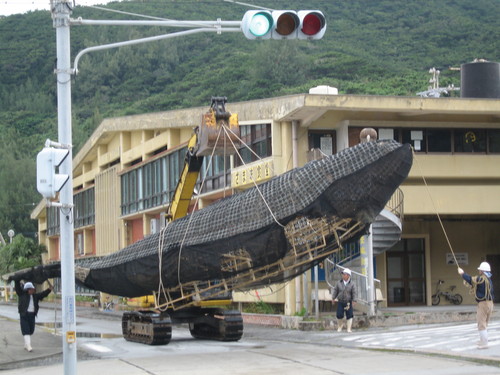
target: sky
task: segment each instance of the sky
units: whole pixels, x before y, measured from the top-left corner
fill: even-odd
[[[6,16],[21,13],[25,13],[29,11],[40,10],[50,10],[50,0],[0,0],[0,16]],[[73,0],[77,5],[86,6],[90,5],[105,4],[111,0]]]

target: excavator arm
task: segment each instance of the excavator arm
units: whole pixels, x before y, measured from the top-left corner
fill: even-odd
[[[235,148],[240,145],[239,138],[239,127],[237,115],[227,112],[225,108],[227,97],[212,97],[211,109],[203,115],[201,126],[196,128],[188,143],[184,166],[179,179],[171,201],[167,218],[172,221],[187,215],[194,190],[202,165],[205,156],[210,155],[230,155],[236,152]]]
[[[196,152],[198,144],[198,131],[196,128],[194,133],[188,142],[187,151],[184,166],[179,179],[170,204],[167,219],[172,221],[187,215],[189,207],[197,180],[204,160],[204,156],[197,156]]]

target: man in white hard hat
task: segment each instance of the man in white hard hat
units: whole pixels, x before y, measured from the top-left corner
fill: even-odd
[[[462,277],[473,289],[477,303],[477,322],[480,339],[478,343],[478,349],[484,349],[488,348],[488,338],[487,327],[493,311],[493,301],[494,299],[491,269],[490,265],[486,262],[482,262],[478,268],[479,272],[479,276],[471,276],[466,273],[459,267],[458,272]]]
[[[51,292],[52,288],[50,287],[43,292],[37,293],[35,287],[32,282],[27,282],[22,286],[19,280],[15,280],[15,289],[18,296],[18,310],[20,317],[21,332],[24,338],[24,349],[30,352],[32,351],[31,342],[31,335],[33,335],[35,328],[35,319],[39,309],[39,301],[46,297]]]
[[[346,319],[346,327],[348,333],[352,332],[353,314],[353,304],[355,303],[357,296],[357,291],[356,286],[351,279],[351,269],[345,268],[342,272],[342,279],[336,285],[333,290],[332,297],[333,301],[337,303],[337,313],[336,315],[338,323],[338,332],[342,331],[344,324],[344,315]]]

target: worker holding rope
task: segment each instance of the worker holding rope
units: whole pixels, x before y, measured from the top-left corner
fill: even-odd
[[[471,286],[471,290],[474,294],[475,298],[478,303],[477,308],[477,321],[480,340],[477,344],[478,349],[488,349],[488,340],[487,327],[493,311],[493,300],[494,298],[492,281],[491,280],[491,268],[488,262],[482,262],[478,268],[479,272],[479,276],[471,276],[464,272],[465,271],[458,266],[458,272],[467,283]]]
[[[478,268],[479,272],[479,276],[471,276],[464,272],[463,268],[460,268],[452,246],[445,229],[429,188],[426,180],[418,163],[417,163],[425,186],[426,186],[430,200],[433,206],[447,242],[454,259],[459,274],[460,274],[467,284],[471,285],[471,293],[473,293],[478,304],[477,307],[477,313],[476,315],[480,340],[477,344],[479,349],[488,349],[488,340],[487,327],[493,311],[493,302],[494,298],[493,289],[493,285],[491,279],[491,269],[490,264],[486,262],[482,262]],[[418,161],[414,153],[414,160]]]

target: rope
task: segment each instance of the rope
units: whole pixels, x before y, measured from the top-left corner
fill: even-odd
[[[167,228],[168,228],[169,223],[168,221],[166,226],[160,230],[158,241],[158,251],[159,263],[158,261],[159,267],[159,280],[158,291],[156,295],[155,296],[155,305],[158,306],[161,311],[165,311],[167,309],[166,308],[162,310],[159,299],[162,293],[166,300],[167,296],[166,291],[163,284],[162,269],[162,262],[163,260],[162,251],[164,243],[164,235]]]
[[[54,287],[50,281],[51,280],[47,279],[47,282],[50,288],[51,288],[54,295],[53,303],[54,315],[54,334],[57,335],[57,306],[56,295]]]
[[[257,298],[264,297],[268,297],[276,294],[282,290],[287,287],[290,282],[291,281],[288,281],[283,283],[280,287],[274,290],[271,285],[264,287],[266,288],[261,288],[261,293],[256,290],[255,291],[257,294]],[[237,291],[244,294],[249,295],[254,291],[235,289]],[[270,293],[264,293],[263,295],[262,290],[269,289]]]
[[[266,207],[271,215],[273,219],[277,224],[283,228],[285,227],[284,225],[280,223],[272,211],[272,210],[261,191],[258,185],[254,179],[253,180],[253,176],[250,177],[250,178],[255,187],[262,199]],[[234,144],[234,143],[230,137],[229,138],[229,139],[236,151],[236,156],[237,154],[239,158],[243,165],[247,165],[243,159]],[[252,152],[261,160],[262,159],[247,146],[234,132],[230,132],[233,134]],[[229,137],[228,130],[224,128],[225,132]]]
[[[428,194],[433,207],[441,227],[449,247],[453,257],[454,261],[457,266],[457,268],[460,268],[450,241],[446,231],[443,224],[440,216],[433,199],[429,188],[426,180],[419,163],[417,158],[414,156],[416,156],[414,148],[412,146],[413,159],[418,163],[416,163],[421,175]]]
[[[179,247],[177,272],[178,282],[179,285],[182,285],[180,278],[181,258],[182,251],[184,243],[188,233],[192,219],[192,215],[190,215],[188,221],[182,240]],[[215,151],[217,145],[224,125],[219,129],[216,140],[212,149],[212,153],[211,153],[209,161],[200,186],[200,192],[202,191],[206,180],[206,175],[207,175],[206,171],[210,168],[212,161],[214,157]],[[196,198],[195,203],[193,207],[193,211],[199,203],[200,196],[199,198],[199,194]]]
[[[239,135],[235,133],[229,128],[223,128],[226,133],[228,136],[228,132],[239,140],[258,160],[262,160],[262,158],[238,136]],[[242,159],[240,153],[239,153],[237,148],[231,138],[230,136],[229,139],[231,142],[235,150],[237,155],[240,157],[240,161],[245,165],[247,164]],[[272,171],[274,174],[274,166],[272,166]]]
[[[491,280],[485,275],[481,276],[475,276],[471,278],[472,283],[471,285],[467,284],[466,285],[471,287],[469,291],[469,294],[474,295],[477,300],[480,301],[493,300],[491,293]],[[485,293],[483,298],[478,298],[476,294],[477,288],[479,284],[484,284],[485,292]],[[465,285],[465,281],[464,279],[464,283]]]
[[[206,170],[210,168],[220,136],[223,130],[225,132],[224,143],[224,175],[226,172],[225,166],[226,146],[226,139],[227,137],[243,165],[247,165],[246,164],[230,136],[230,132],[234,136],[260,160],[262,159],[235,133],[224,125],[222,125],[219,130]],[[165,227],[160,232],[158,247],[159,265],[159,283],[157,296],[155,300],[156,305],[159,306],[159,297],[162,293],[167,300],[166,291],[163,284],[162,273],[162,251],[164,240],[164,233],[167,227]],[[182,286],[180,270],[181,266],[181,256],[183,248],[192,219],[192,215],[191,214],[179,247],[177,267],[177,277],[179,286]],[[251,181],[252,181],[274,221],[280,226],[284,228],[284,225],[279,222],[254,179],[251,176]],[[208,174],[205,171],[200,187],[200,192],[202,191]],[[198,205],[200,197],[198,194],[193,209]]]

